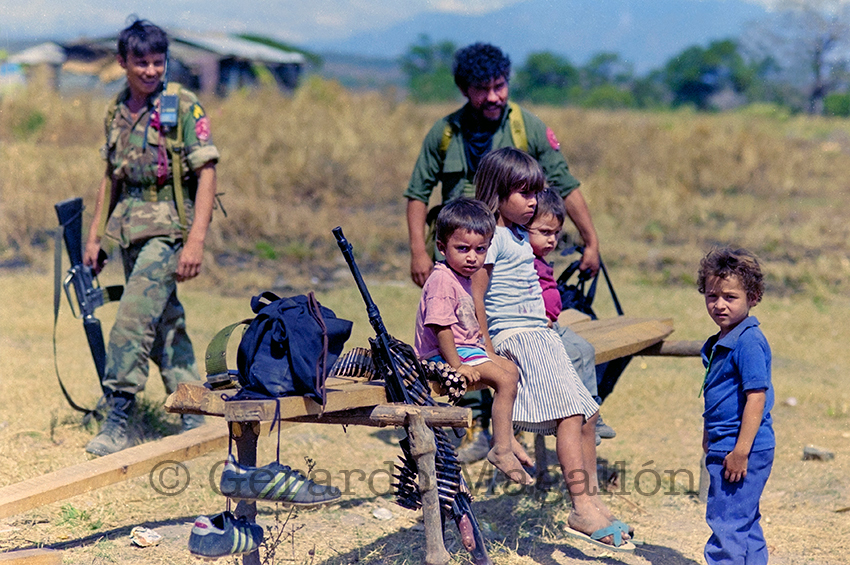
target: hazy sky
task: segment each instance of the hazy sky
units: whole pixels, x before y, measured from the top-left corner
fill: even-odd
[[[231,33],[248,31],[270,35],[285,41],[299,43],[321,38],[333,39],[344,38],[357,31],[383,28],[422,12],[437,11],[472,14],[494,10],[524,0],[239,0],[105,0],[96,1],[80,0],[0,0],[0,49],[6,41],[24,38],[67,38],[85,35],[95,36],[116,31],[124,27],[129,14],[135,14],[159,24],[201,31],[218,30]]]

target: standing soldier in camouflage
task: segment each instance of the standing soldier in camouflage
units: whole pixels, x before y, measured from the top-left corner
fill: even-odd
[[[169,40],[163,30],[149,22],[139,19],[119,34],[117,60],[126,72],[127,86],[107,110],[105,125],[106,142],[101,151],[107,165],[100,187],[85,249],[84,262],[98,272],[104,265],[101,239],[104,234],[120,243],[126,281],[115,324],[110,332],[104,383],[110,412],[98,435],[87,444],[86,451],[98,457],[119,451],[129,446],[127,422],[135,403],[136,394],[145,388],[151,359],[158,366],[167,392],[173,392],[180,382],[199,380],[193,349],[186,331],[184,310],[176,295],[177,282],[193,278],[200,274],[204,245],[216,191],[216,165],[220,154],[211,141],[209,121],[195,94],[177,85],[163,86]],[[204,423],[201,416],[183,415],[183,431]]]

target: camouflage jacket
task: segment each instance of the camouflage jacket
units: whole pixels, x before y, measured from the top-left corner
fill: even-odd
[[[174,200],[171,158],[167,148],[167,140],[159,119],[160,98],[158,93],[149,98],[147,106],[134,117],[126,105],[130,89],[124,89],[107,109],[105,124],[106,143],[101,150],[102,157],[106,160],[108,173],[118,186],[118,200],[106,226],[106,235],[115,239],[123,246],[155,236],[168,236],[181,239],[183,233]],[[185,201],[187,222],[191,225],[194,210],[192,201],[197,185],[196,171],[207,163],[219,161],[219,152],[211,140],[209,120],[195,95],[185,88],[179,88],[179,118],[182,122],[181,178],[184,190],[189,196]],[[154,187],[172,187],[170,192],[161,193],[157,202],[145,197],[145,188]]]

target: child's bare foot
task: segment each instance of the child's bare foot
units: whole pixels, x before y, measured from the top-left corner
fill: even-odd
[[[513,453],[518,460],[523,466],[528,467],[532,467],[535,463],[533,459],[529,456],[524,448],[521,443],[517,440],[515,436],[512,436],[512,449]]]
[[[523,485],[530,485],[534,483],[533,478],[525,472],[518,458],[510,450],[504,450],[494,447],[489,452],[487,456],[488,461],[510,478],[513,481]]]

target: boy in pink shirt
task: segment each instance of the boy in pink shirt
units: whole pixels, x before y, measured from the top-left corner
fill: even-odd
[[[489,461],[514,481],[526,485],[534,481],[522,467],[533,462],[514,437],[512,419],[513,405],[517,394],[518,370],[512,362],[499,356],[490,357],[486,352],[472,297],[470,277],[482,267],[495,229],[495,217],[483,203],[467,198],[458,198],[445,205],[436,220],[436,246],[445,257],[445,262],[438,263],[424,285],[416,320],[414,349],[420,359],[445,361],[470,384],[479,381],[494,389],[492,412],[493,432],[493,446],[487,456]]]

